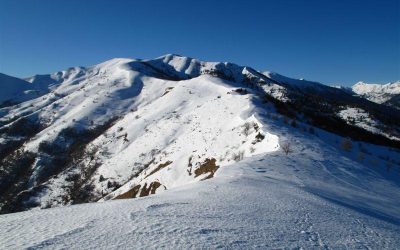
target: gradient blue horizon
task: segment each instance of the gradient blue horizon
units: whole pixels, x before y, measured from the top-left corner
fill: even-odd
[[[154,0],[140,1],[113,1],[109,0],[89,1],[68,1],[54,0],[30,1],[0,0],[0,72],[19,77],[56,72],[72,66],[90,66],[115,57],[141,58],[148,59],[171,53],[183,55],[209,61],[227,61],[252,67],[258,70],[271,70],[290,77],[307,79],[329,84],[351,85],[358,81],[385,83],[400,79],[400,0],[374,1],[367,0],[337,1],[316,0],[300,1],[291,0],[273,1],[245,1],[241,0],[229,1],[158,1]]]

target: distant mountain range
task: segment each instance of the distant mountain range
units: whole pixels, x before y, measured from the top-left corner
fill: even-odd
[[[396,81],[396,82],[384,84],[370,84],[362,82],[358,82],[358,83],[352,86],[352,90],[354,93],[371,101],[382,104],[395,107],[400,110],[400,81]]]
[[[399,95],[400,97],[400,81],[384,84],[374,84],[366,83],[361,81],[350,87],[338,86],[334,86],[334,87],[342,89],[353,95],[362,97],[372,102],[389,106],[393,107],[400,110]]]

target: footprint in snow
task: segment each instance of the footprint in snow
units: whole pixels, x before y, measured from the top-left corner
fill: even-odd
[[[219,232],[221,230],[215,229],[202,229],[197,232],[200,234],[207,234]]]

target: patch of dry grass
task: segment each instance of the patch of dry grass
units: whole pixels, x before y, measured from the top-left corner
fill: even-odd
[[[209,175],[202,179],[203,180],[207,179],[212,178],[219,167],[219,166],[216,165],[216,159],[214,158],[210,158],[212,159],[207,158],[194,172],[195,173],[195,177],[208,173],[210,173]]]

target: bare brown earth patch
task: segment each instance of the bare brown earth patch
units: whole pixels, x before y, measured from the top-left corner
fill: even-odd
[[[197,177],[204,174],[209,173],[206,177],[201,180],[205,180],[213,177],[219,166],[216,165],[216,159],[214,158],[210,158],[212,159],[207,158],[194,172],[195,173],[195,177]]]
[[[153,181],[155,182],[150,183],[149,187],[147,189],[147,184],[146,182],[142,189],[140,195],[140,197],[148,196],[150,194],[155,194],[156,191],[161,185],[162,184],[157,181]]]
[[[146,178],[162,169],[166,167],[172,163],[172,161],[168,161],[164,163],[162,163],[160,164],[145,177]]]
[[[153,181],[155,182],[151,182],[149,186],[147,188],[147,184],[146,182],[142,188],[141,189],[141,185],[137,185],[128,191],[115,197],[114,200],[119,199],[127,199],[141,197],[147,196],[151,194],[155,194],[156,190],[163,185],[157,181]],[[139,192],[140,190],[140,194]]]
[[[123,199],[136,198],[136,194],[137,195],[139,191],[141,186],[139,185],[134,186],[133,188],[126,192],[115,197],[114,199]]]
[[[113,199],[125,199],[141,197],[147,196],[151,194],[155,194],[156,190],[163,185],[159,181],[154,181],[149,184],[145,183],[142,187],[141,185],[137,185],[128,191],[117,196]],[[208,175],[201,180],[205,180],[213,177],[219,166],[216,165],[216,158],[208,158],[194,171],[195,177],[208,173]],[[147,177],[153,174],[163,168],[164,168],[172,163],[170,160],[166,162],[158,165]]]

